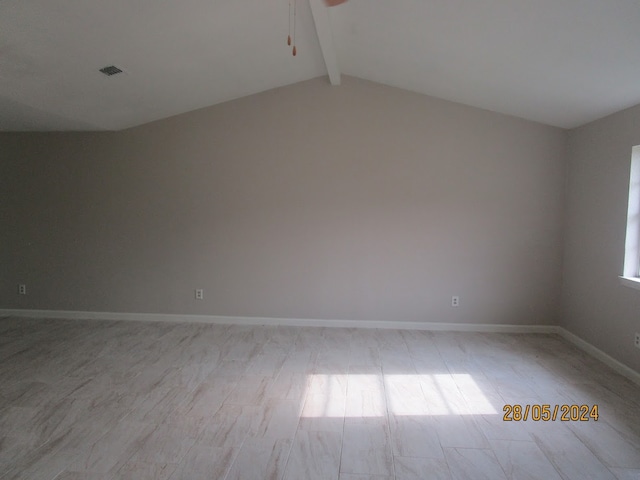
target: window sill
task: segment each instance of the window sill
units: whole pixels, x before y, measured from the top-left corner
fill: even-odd
[[[639,290],[640,290],[640,278],[636,277],[632,277],[620,276],[619,279],[621,284],[625,286]]]

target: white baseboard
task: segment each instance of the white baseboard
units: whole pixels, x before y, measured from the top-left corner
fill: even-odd
[[[0,316],[8,316],[32,318],[52,318],[73,319],[177,322],[241,325],[287,326],[353,328],[366,328],[412,330],[472,332],[501,333],[559,333],[557,326],[547,325],[472,324],[460,323],[404,322],[365,320],[344,320],[249,317],[202,315],[190,315],[135,313],[99,312],[48,310],[0,309]]]
[[[640,386],[640,373],[637,372],[609,355],[581,338],[565,329],[559,326],[559,334],[565,339],[577,347],[608,366],[618,373],[624,376]]]
[[[5,309],[0,309],[0,317],[53,318],[69,319],[139,321],[180,322],[237,325],[292,326],[313,327],[362,328],[437,331],[476,332],[493,333],[536,333],[557,334],[587,353],[601,361],[618,373],[640,385],[640,374],[574,334],[561,327],[553,325],[519,325],[497,324],[442,323],[422,322],[406,322],[359,320],[298,319],[290,318],[250,317],[199,315],[99,312],[48,310]]]

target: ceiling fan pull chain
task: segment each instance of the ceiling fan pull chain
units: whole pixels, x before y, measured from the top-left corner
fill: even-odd
[[[297,51],[295,43],[296,37],[296,10],[297,0],[293,0],[293,44],[292,55],[295,56],[297,55]]]
[[[289,0],[288,18],[288,22],[289,24],[288,28],[287,45],[290,46],[291,46],[291,0]]]

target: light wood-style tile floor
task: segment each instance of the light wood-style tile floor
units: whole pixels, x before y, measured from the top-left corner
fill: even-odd
[[[333,480],[486,479],[640,479],[640,388],[554,335],[469,334],[410,331],[269,327],[2,318],[0,322],[0,478],[39,480],[122,479]],[[599,405],[599,421],[503,422],[503,405]]]

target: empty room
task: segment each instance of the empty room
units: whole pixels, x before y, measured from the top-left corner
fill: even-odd
[[[637,0],[478,0],[248,0],[242,1],[0,0],[0,480],[483,480],[640,480],[640,19]]]

